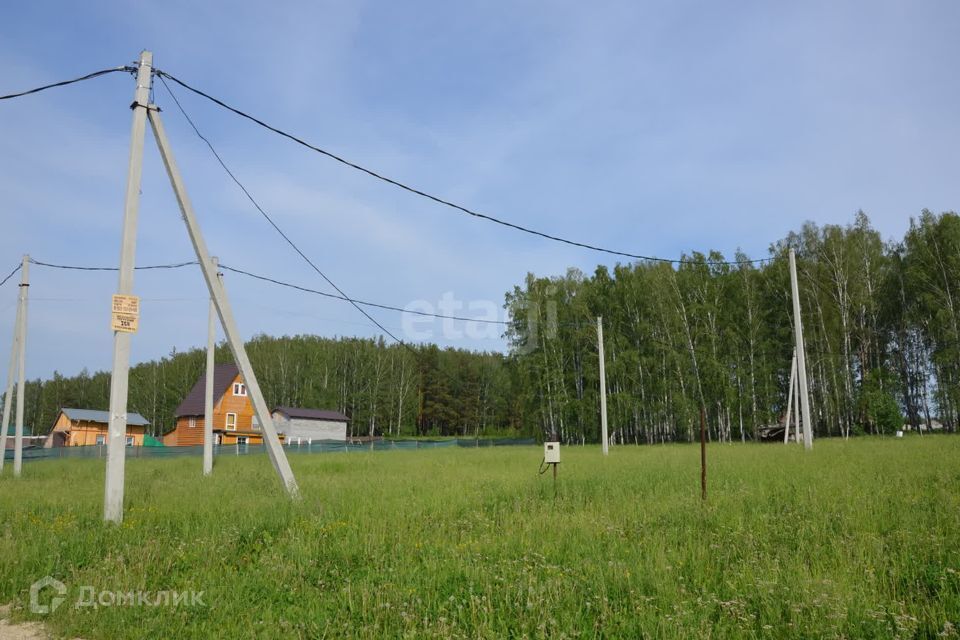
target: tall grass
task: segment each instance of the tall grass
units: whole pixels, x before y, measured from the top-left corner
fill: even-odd
[[[15,602],[17,617],[40,618],[26,609],[30,583],[49,574],[70,585],[72,599],[44,619],[57,633],[86,638],[261,637],[438,637],[867,638],[956,637],[960,616],[960,438],[931,436],[892,440],[818,441],[812,453],[781,445],[714,445],[709,448],[710,490],[706,505],[699,500],[699,450],[683,445],[613,449],[605,460],[596,448],[565,447],[555,499],[550,475],[538,476],[539,447],[291,456],[304,498],[295,504],[285,500],[266,457],[219,457],[213,478],[200,478],[200,458],[128,461],[126,517],[121,527],[101,523],[103,463],[96,460],[41,461],[26,465],[22,479],[0,479],[0,602]],[[204,607],[72,607],[81,585],[112,591],[203,590]]]

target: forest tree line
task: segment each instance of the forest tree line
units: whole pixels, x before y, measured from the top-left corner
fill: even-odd
[[[463,437],[485,435],[512,435],[523,432],[510,418],[506,403],[509,395],[504,356],[428,345],[408,347],[397,344],[386,345],[382,339],[330,338],[308,335],[273,337],[260,334],[245,345],[268,406],[288,406],[337,410],[351,418],[348,432],[351,437],[372,436],[458,435]],[[128,410],[140,413],[150,422],[153,435],[161,435],[174,427],[174,411],[199,378],[204,375],[206,355],[204,348],[174,353],[158,360],[141,363],[130,368]],[[68,378],[56,373],[51,379],[29,381],[26,386],[25,424],[38,426],[41,434],[51,427],[62,406],[106,410],[109,405],[110,372],[83,373]],[[223,342],[216,347],[216,362],[233,362],[228,346]]]
[[[522,387],[515,390],[525,411],[543,433],[555,431],[563,441],[598,440],[599,377],[595,317],[603,316],[610,430],[617,442],[691,441],[699,428],[699,407],[704,406],[712,440],[754,439],[762,427],[783,422],[794,345],[788,250],[796,250],[814,434],[845,437],[855,433],[889,433],[907,423],[915,428],[939,420],[949,431],[956,431],[960,386],[960,217],[952,213],[935,215],[925,210],[910,226],[902,242],[885,242],[861,211],[849,226],[809,224],[770,247],[768,261],[752,263],[748,256],[692,253],[679,266],[648,261],[616,266],[612,273],[602,265],[589,278],[575,269],[555,278],[530,277],[506,297],[513,321],[508,332]]]
[[[783,420],[793,347],[788,248],[796,249],[814,430],[819,436],[890,432],[906,423],[916,427],[936,421],[955,432],[960,408],[960,216],[922,212],[900,241],[885,241],[861,212],[849,226],[809,224],[772,245],[764,262],[752,262],[748,256],[692,253],[679,265],[646,261],[597,269],[591,276],[574,269],[559,277],[532,276],[506,294],[508,354],[418,345],[385,344],[382,339],[256,336],[246,347],[268,404],[335,409],[349,415],[352,436],[460,435],[557,436],[567,443],[599,440],[599,381],[596,317],[603,317],[610,431],[615,441],[639,443],[691,440],[699,426],[699,407],[705,407],[712,440],[755,439],[761,428]],[[197,348],[131,367],[129,409],[147,417],[156,436],[172,428],[175,408],[204,371],[205,354]],[[110,372],[84,373],[28,382],[25,421],[45,433],[62,407],[108,408]],[[232,359],[222,343],[217,352],[218,363]]]

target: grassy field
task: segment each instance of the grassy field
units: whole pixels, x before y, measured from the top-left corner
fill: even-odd
[[[812,453],[781,445],[713,445],[709,448],[710,496],[706,506],[699,499],[699,448],[686,445],[615,448],[605,461],[597,448],[565,447],[556,500],[550,475],[537,476],[541,448],[527,447],[291,456],[304,498],[296,504],[284,499],[266,456],[220,457],[212,479],[199,478],[200,458],[128,461],[126,520],[119,528],[101,523],[102,460],[40,461],[25,466],[22,480],[0,479],[0,603],[15,603],[14,617],[43,620],[56,633],[84,638],[275,637],[437,637],[868,638],[955,637],[960,623],[960,437],[930,436],[893,440],[818,441]],[[82,585],[113,592],[202,590],[204,606],[73,606]],[[48,574],[69,585],[68,602],[46,617],[27,611],[29,584]]]

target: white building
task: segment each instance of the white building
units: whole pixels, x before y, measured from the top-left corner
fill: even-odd
[[[276,407],[272,413],[277,432],[285,435],[287,443],[295,444],[318,441],[346,441],[349,418],[339,412],[327,410],[294,408],[290,407]]]

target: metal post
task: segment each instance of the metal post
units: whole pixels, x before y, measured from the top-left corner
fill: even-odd
[[[789,264],[792,294],[796,348],[797,352],[798,377],[799,383],[799,401],[802,412],[803,439],[806,450],[812,449],[812,417],[810,411],[805,361],[805,354],[802,323],[795,255],[795,251],[792,247],[789,252]]]
[[[205,388],[204,423],[203,462],[203,475],[208,476],[212,474],[213,460],[213,396],[215,357],[216,320],[216,308],[212,296],[209,303],[208,318],[208,331]],[[211,263],[217,277],[217,286],[220,286],[222,275],[218,269],[218,258],[212,256]]]
[[[142,163],[146,115],[152,79],[152,52],[142,51],[140,56],[133,108],[128,174],[127,178],[117,294],[128,295],[132,294],[135,257],[136,232],[142,171]],[[111,382],[104,504],[104,520],[119,523],[123,520],[124,470],[125,465],[128,385],[131,333],[115,331]]]
[[[788,443],[789,439],[791,413],[793,409],[794,391],[796,384],[796,374],[797,368],[796,349],[794,352],[791,362],[791,368],[789,381],[788,402],[786,408],[784,427],[784,444]]]
[[[1,429],[0,438],[0,472],[2,472],[4,466],[10,417],[10,412],[13,394],[14,385],[14,381],[17,371],[19,329],[20,315],[18,306],[15,318],[13,338],[11,342],[11,346],[10,361],[8,370],[7,385],[5,390]]]
[[[600,388],[601,426],[602,450],[603,455],[608,455],[608,428],[607,417],[606,394],[605,369],[602,317],[597,316],[597,331],[599,362]]]
[[[268,454],[277,473],[291,497],[297,497],[299,493],[298,486],[280,442],[273,421],[245,350],[242,338],[237,328],[224,287],[219,286],[215,271],[212,267],[208,251],[167,139],[159,111],[151,108],[148,115],[160,153],[177,199],[189,235],[232,353],[246,385],[257,417],[263,429]]]
[[[25,400],[25,352],[29,279],[29,256],[24,254],[21,270],[21,282],[19,286],[18,313],[18,329],[19,333],[17,341],[18,365],[17,396],[13,476],[20,477],[22,466],[23,427]]]

